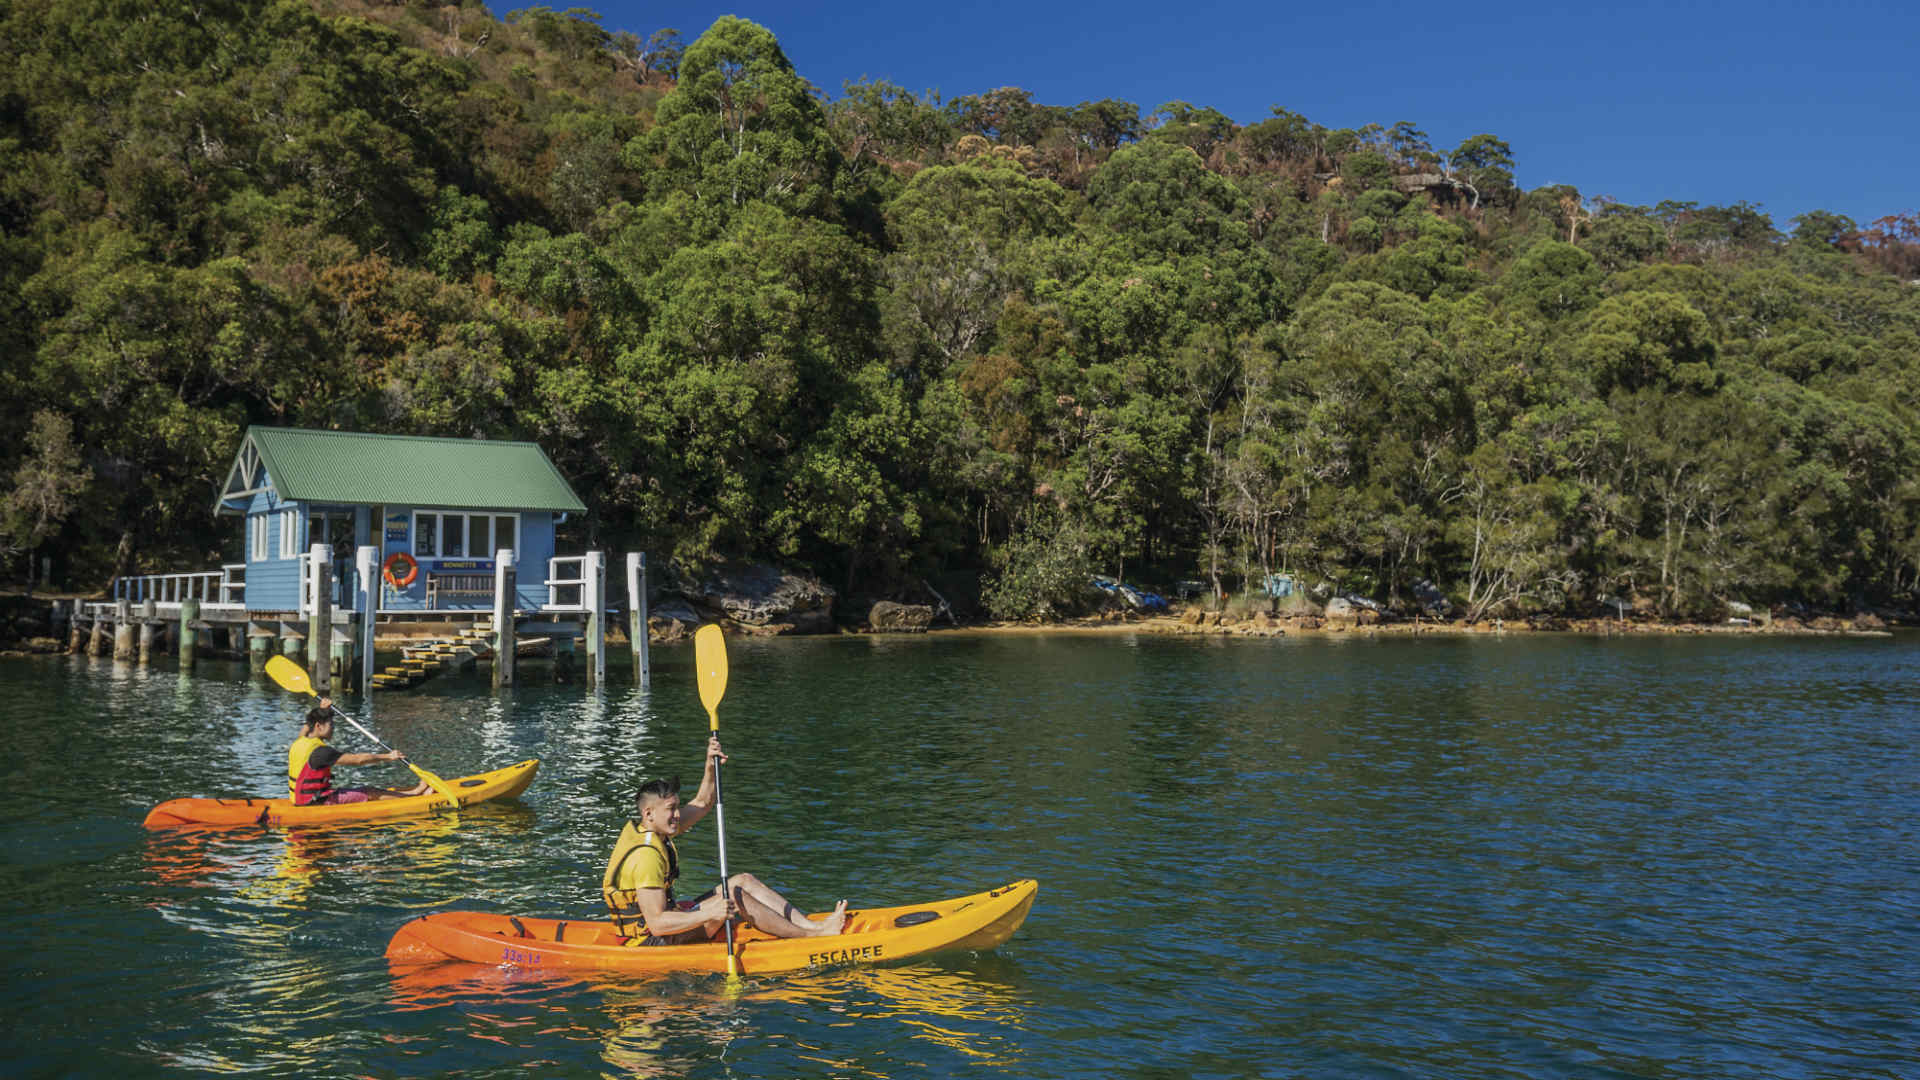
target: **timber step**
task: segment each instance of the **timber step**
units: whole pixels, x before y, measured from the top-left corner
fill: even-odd
[[[374,689],[409,689],[445,670],[471,667],[475,660],[490,654],[491,646],[487,636],[470,631],[451,638],[423,639],[410,642],[402,647],[400,665],[387,667],[373,677]]]

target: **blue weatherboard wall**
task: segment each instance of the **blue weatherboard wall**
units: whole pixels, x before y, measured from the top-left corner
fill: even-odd
[[[299,564],[296,558],[280,559],[281,530],[287,516],[282,512],[293,505],[280,500],[272,489],[254,494],[242,519],[242,541],[246,567],[245,607],[251,611],[293,611],[299,608]],[[262,513],[267,513],[268,533],[264,558],[256,560],[251,538],[254,518]],[[303,518],[297,527],[305,528]]]

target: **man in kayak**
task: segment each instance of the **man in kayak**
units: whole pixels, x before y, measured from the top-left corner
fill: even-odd
[[[354,766],[402,759],[398,749],[382,753],[343,753],[327,744],[333,729],[333,708],[331,699],[322,697],[319,705],[304,716],[300,737],[290,746],[288,758],[289,796],[296,805],[343,804],[397,797],[424,795],[432,788],[424,781],[410,789],[398,790],[374,787],[334,788],[330,774],[335,766]]]
[[[698,793],[683,805],[679,799],[679,780],[652,780],[642,785],[636,797],[634,815],[623,828],[603,875],[602,894],[628,946],[698,944],[720,937],[727,918],[735,918],[778,938],[840,935],[846,924],[846,901],[840,901],[832,913],[816,921],[797,910],[785,898],[748,873],[732,874],[727,896],[714,889],[693,900],[676,901],[672,888],[680,870],[674,839],[704,818],[712,807],[717,785],[717,767],[727,759],[715,734],[709,740],[705,772]]]

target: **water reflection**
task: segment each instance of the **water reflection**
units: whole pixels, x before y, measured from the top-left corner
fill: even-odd
[[[849,1076],[883,1076],[823,1030],[856,1027],[894,1048],[885,1058],[894,1068],[918,1060],[944,1060],[1017,1073],[1029,1059],[1022,1039],[1029,1002],[1025,977],[1015,962],[992,954],[968,954],[958,958],[894,968],[843,969],[811,976],[728,980],[715,976],[563,975],[460,963],[391,966],[387,1007],[397,1012],[432,1011],[471,1037],[525,1050],[552,1038],[598,1041],[604,1065],[618,1075],[645,1077],[686,1075],[696,1064],[724,1058],[737,1038],[750,1031],[757,1053],[779,1044],[796,1056]]]
[[[238,897],[275,907],[304,909],[314,883],[321,872],[322,864],[332,860],[340,845],[336,830],[297,829],[286,829],[282,835],[281,852],[275,860],[271,874],[262,880],[239,891]]]

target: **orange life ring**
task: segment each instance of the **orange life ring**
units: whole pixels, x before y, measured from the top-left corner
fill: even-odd
[[[397,551],[387,557],[382,566],[382,575],[388,584],[397,589],[403,589],[409,586],[416,580],[418,573],[418,564],[414,557],[404,551]],[[405,571],[403,578],[395,575],[395,566],[404,563]]]

